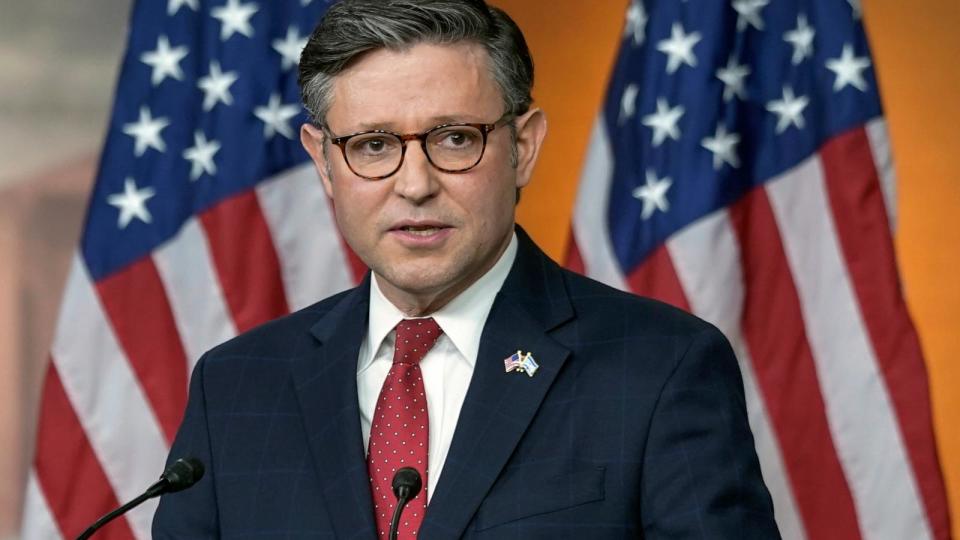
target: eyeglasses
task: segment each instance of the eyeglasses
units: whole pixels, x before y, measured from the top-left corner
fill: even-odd
[[[340,148],[347,165],[354,174],[370,180],[379,180],[394,175],[402,166],[408,141],[418,140],[430,164],[438,170],[448,173],[462,173],[476,166],[484,155],[488,134],[495,129],[508,123],[513,118],[508,112],[493,124],[471,123],[455,123],[439,125],[421,133],[409,134],[400,134],[382,130],[372,130],[339,137],[335,137],[324,128],[331,137],[331,141]]]

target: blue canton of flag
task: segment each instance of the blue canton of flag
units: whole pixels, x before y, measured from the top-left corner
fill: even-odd
[[[739,0],[732,1],[634,1],[628,11],[625,41],[613,72],[604,113],[614,154],[614,180],[609,199],[609,227],[616,256],[624,270],[634,268],[670,235],[702,217],[739,199],[752,188],[778,176],[815,152],[829,138],[881,115],[880,101],[858,8],[840,0],[793,1]]]
[[[328,5],[322,0],[289,0],[265,1],[227,0],[209,3],[196,0],[138,1],[134,8],[128,51],[124,59],[112,117],[82,240],[82,253],[93,279],[99,279],[146,255],[176,234],[187,219],[228,197],[251,188],[268,177],[309,159],[299,143],[298,127],[307,118],[300,104],[296,65],[308,35]]]

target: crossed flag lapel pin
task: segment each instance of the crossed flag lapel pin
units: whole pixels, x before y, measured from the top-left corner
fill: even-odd
[[[508,358],[504,359],[505,372],[508,373],[515,371],[519,373],[526,373],[529,377],[533,377],[536,372],[539,368],[531,353],[523,353],[519,350]]]

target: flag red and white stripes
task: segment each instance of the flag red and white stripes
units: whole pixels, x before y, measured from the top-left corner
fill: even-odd
[[[93,281],[80,257],[74,260],[62,306],[43,395],[35,468],[30,474],[22,535],[24,539],[73,538],[100,515],[136,496],[155,481],[161,470],[185,405],[187,378],[194,363],[204,351],[248,328],[352,286],[356,282],[319,180],[312,166],[302,164],[188,221],[178,234],[148,256],[98,284]],[[150,538],[150,523],[157,502],[150,501],[102,531],[103,538]]]

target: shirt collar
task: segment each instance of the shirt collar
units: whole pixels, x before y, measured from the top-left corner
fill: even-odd
[[[493,267],[459,295],[429,317],[433,317],[445,334],[472,368],[475,364],[483,328],[496,296],[509,274],[517,253],[517,233],[513,233],[509,245]],[[384,296],[379,286],[377,276],[373,273],[370,286],[369,318],[368,331],[366,337],[365,357],[358,362],[358,373],[364,371],[372,362],[383,341],[400,321],[407,317]]]

